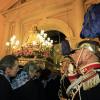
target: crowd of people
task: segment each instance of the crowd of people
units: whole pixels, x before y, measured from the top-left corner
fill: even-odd
[[[18,59],[15,55],[7,55],[3,57],[0,61],[0,100],[46,100],[99,100],[100,84],[100,58],[93,53],[93,52],[86,48],[81,48],[71,52],[69,55],[63,56],[63,58],[61,58],[60,65],[60,71],[55,70],[53,66],[53,63],[51,59],[47,58],[47,62],[45,63],[45,67],[41,67],[43,66],[37,64],[33,61],[30,61],[28,62],[23,66],[19,64]]]
[[[60,81],[60,75],[58,73],[52,72],[50,67],[48,64],[48,68],[43,68],[39,66],[32,61],[27,62],[24,66],[19,65],[18,60],[18,58],[14,55],[7,55],[1,59],[0,64],[0,100],[32,100],[59,100],[58,92],[60,84],[59,79]]]

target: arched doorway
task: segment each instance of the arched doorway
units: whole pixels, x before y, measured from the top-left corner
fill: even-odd
[[[71,47],[74,48],[75,44],[76,43],[72,41],[74,41],[74,34],[72,30],[67,23],[61,20],[53,18],[46,18],[42,20],[37,24],[38,29],[42,29],[46,31],[54,30],[58,31],[62,33],[66,36],[66,38],[70,43]]]
[[[47,30],[49,31],[44,31],[46,32],[48,37],[50,37],[50,40],[51,38],[54,42],[52,43],[55,44],[62,43],[60,42],[66,38],[65,34],[57,30]]]

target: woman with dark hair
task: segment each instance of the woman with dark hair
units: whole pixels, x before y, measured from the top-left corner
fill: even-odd
[[[0,64],[0,100],[11,100],[12,93],[12,89],[10,83],[10,77],[12,77],[16,76],[17,73],[19,69],[18,64],[18,59],[13,55],[7,55],[1,59]]]

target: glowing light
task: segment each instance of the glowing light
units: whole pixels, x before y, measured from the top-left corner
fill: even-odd
[[[7,43],[6,41],[6,46],[12,49],[16,49],[14,48],[18,47],[19,43],[19,40],[17,40],[15,35],[13,35]]]

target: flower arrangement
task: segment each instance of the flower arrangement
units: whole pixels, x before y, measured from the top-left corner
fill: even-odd
[[[28,45],[24,47],[23,47],[20,49],[15,51],[14,54],[15,55],[18,57],[32,58],[37,57],[37,58],[41,58],[50,56],[50,51],[48,49],[44,49],[43,51],[43,49],[39,49],[39,47],[38,46]]]
[[[34,57],[33,51],[31,50],[26,49],[22,50],[19,50],[13,53],[18,57]]]

